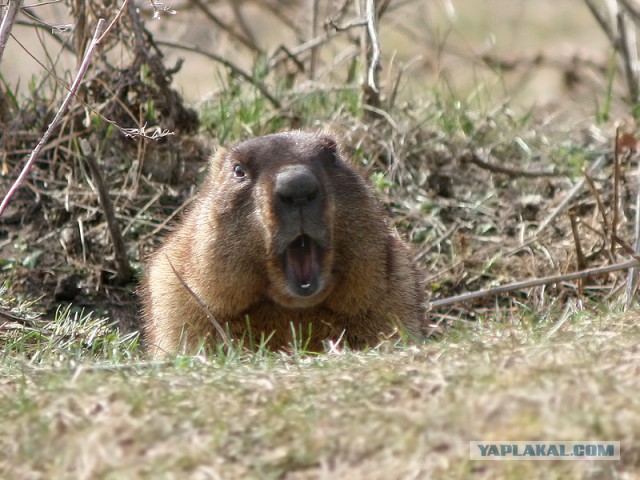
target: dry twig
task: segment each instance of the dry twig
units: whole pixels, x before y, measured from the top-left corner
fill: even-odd
[[[189,286],[175,268],[168,256],[164,255],[172,270],[185,289],[194,299],[203,310],[226,346],[231,349],[232,345],[231,341],[220,324],[211,313],[208,307]]]
[[[540,178],[541,177],[555,177],[559,176],[555,172],[523,170],[493,164],[486,160],[482,159],[479,151],[475,150],[476,151],[467,151],[462,153],[461,158],[463,160],[467,160],[479,167],[495,173],[499,173],[507,175],[511,177]],[[490,154],[486,154],[487,158]]]
[[[577,261],[577,266],[578,270],[585,269],[587,265],[587,261],[582,248],[576,216],[570,212],[569,218],[570,217],[571,230],[573,236],[576,253]],[[579,294],[582,295],[583,291],[583,284],[582,279],[578,279],[578,286]]]
[[[209,9],[205,2],[201,0],[190,0],[190,2],[196,6],[204,15],[221,29],[228,33],[233,38],[252,51],[260,55],[262,52],[253,41],[238,33],[230,26],[223,21]]]
[[[10,34],[17,15],[22,5],[23,0],[9,0],[8,3],[5,14],[0,25],[0,63],[1,65],[4,51]]]
[[[613,158],[614,166],[613,200],[612,205],[612,217],[610,229],[611,235],[611,240],[610,244],[612,257],[615,258],[615,243],[614,239],[618,236],[617,233],[619,220],[620,198],[620,175],[621,177],[620,166],[619,138],[620,134],[619,129],[617,127],[614,148],[614,154]]]
[[[202,50],[200,47],[186,44],[185,43],[168,41],[156,41],[156,44],[193,52],[202,55],[223,65],[230,70],[235,75],[245,80],[259,90],[262,95],[271,103],[273,107],[277,109],[281,107],[281,104],[279,100],[269,92],[265,85],[255,79],[248,73],[225,58],[215,53]]]
[[[376,4],[375,0],[364,0],[364,16],[367,28],[363,33],[361,43],[363,61],[367,68],[365,77],[363,83],[364,103],[376,107],[380,105],[379,73],[381,69],[381,52],[378,32]]]
[[[316,38],[317,34],[318,22],[318,10],[319,4],[318,0],[311,0],[311,14],[310,37],[311,39]],[[309,71],[309,78],[313,81],[316,77],[317,55],[317,48],[315,47],[310,50]]]
[[[591,12],[593,16],[596,21],[600,26],[602,30],[608,38],[610,42],[615,47],[618,41],[612,26],[608,22],[604,15],[597,6],[594,2],[594,0],[584,0],[587,6]]]
[[[623,64],[624,68],[625,77],[631,101],[635,104],[640,100],[639,95],[639,91],[637,65],[637,51],[635,40],[631,38],[633,32],[629,32],[626,18],[627,12],[636,23],[638,20],[638,12],[628,1],[620,0],[617,6],[617,11],[613,22],[609,22],[603,13],[597,6],[593,0],[584,0],[596,21],[609,40],[612,46],[618,53]]]
[[[91,59],[102,38],[102,34],[105,28],[105,19],[99,19],[92,39],[85,53],[83,60],[67,95],[41,139],[31,153],[27,161],[20,174],[5,196],[0,206],[0,216],[2,216],[12,197],[24,181],[43,148],[48,141],[53,132],[58,126],[76,94],[89,65]]]
[[[177,127],[181,126],[188,130],[193,129],[197,123],[197,116],[194,112],[187,109],[183,104],[179,96],[175,91],[171,89],[170,79],[160,57],[159,51],[153,54],[148,50],[145,38],[145,31],[135,3],[131,2],[128,5],[128,13],[132,22],[135,44],[137,53],[143,58],[148,67],[152,77],[159,90],[159,92],[164,98],[162,103],[167,112],[167,117],[173,121],[176,125],[167,125],[169,130],[173,130]]]
[[[638,161],[636,178],[637,176],[637,186],[635,208],[634,231],[634,237],[635,237],[633,250],[636,255],[640,254],[640,161]],[[627,280],[626,297],[626,302],[628,308],[632,305],[637,287],[637,283],[638,269],[635,267],[630,268]]]
[[[429,305],[431,309],[437,308],[478,298],[495,295],[546,285],[586,278],[592,276],[601,275],[634,267],[640,266],[640,260],[634,259],[602,267],[596,267],[566,274],[555,275],[534,279],[517,282],[485,290],[462,294],[447,298],[430,302]]]
[[[582,190],[586,182],[584,178],[575,185],[563,200],[543,222],[541,222],[533,236],[537,236],[551,224],[563,211],[567,209],[573,200]],[[593,175],[599,171],[605,164],[607,157],[605,154],[601,154],[587,172],[589,175]]]
[[[86,139],[80,138],[80,147],[84,158],[87,163],[97,190],[99,200],[106,220],[109,233],[113,246],[117,273],[116,280],[120,283],[127,283],[131,277],[131,268],[128,259],[122,235],[115,217],[113,206],[109,194],[108,189],[90,146]]]
[[[637,65],[637,55],[632,53],[637,53],[634,44],[632,45],[627,28],[627,24],[624,12],[619,11],[616,17],[619,34],[619,40],[618,44],[620,54],[622,58],[630,99],[634,104],[639,101],[638,77],[635,65]]]

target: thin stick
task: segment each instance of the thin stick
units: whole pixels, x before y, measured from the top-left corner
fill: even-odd
[[[242,13],[240,2],[232,1],[230,4],[234,14],[236,20],[245,37],[249,43],[253,46],[252,48],[256,51],[260,50],[258,46],[253,32],[247,23]]]
[[[569,216],[570,218],[571,228],[573,236],[577,259],[577,266],[579,270],[586,268],[587,262],[582,249],[576,217],[572,212]],[[583,283],[580,279],[578,289],[581,296],[583,292]]]
[[[126,252],[126,250],[121,231],[116,220],[112,203],[102,174],[87,140],[80,138],[80,145],[84,158],[87,163],[96,186],[99,200],[106,220],[109,233],[113,245],[114,251],[115,261],[117,269],[117,282],[126,283],[131,277],[131,269]]]
[[[637,181],[636,206],[634,228],[634,233],[635,239],[633,248],[636,255],[640,254],[640,161],[638,161],[637,170]],[[626,304],[628,309],[633,303],[637,282],[638,269],[635,267],[630,268],[627,280],[626,297]]]
[[[539,235],[547,227],[565,210],[576,196],[580,193],[586,181],[583,177],[572,189],[556,209],[541,223],[536,231],[533,235],[534,237]],[[591,167],[588,172],[589,175],[593,175],[599,171],[604,165],[607,157],[604,153],[598,157],[598,158]]]
[[[239,34],[229,25],[223,21],[210,10],[206,3],[201,0],[190,0],[190,3],[196,6],[204,15],[221,29],[227,32],[230,36],[255,53],[262,53],[262,51],[250,40]]]
[[[88,47],[83,60],[67,95],[60,107],[53,120],[50,124],[39,142],[31,153],[19,176],[13,184],[0,205],[0,216],[2,216],[12,197],[22,184],[45,145],[59,124],[76,94],[79,87],[88,68],[92,56],[100,41],[104,29],[105,19],[99,19],[91,42]]]
[[[23,0],[9,0],[9,1],[5,15],[0,26],[0,64],[1,64],[4,51],[16,17],[22,5]]]
[[[434,301],[428,304],[432,309],[478,298],[506,293],[518,290],[573,280],[604,274],[640,266],[640,260],[633,259],[603,267],[596,267],[572,273],[545,277],[518,282],[490,289],[457,295],[452,297]]]
[[[618,0],[620,4],[622,4],[628,13],[636,24],[640,22],[640,10],[637,10],[635,6],[628,0]]]
[[[318,19],[318,0],[311,0],[311,24],[310,39],[314,39],[317,35]],[[308,75],[311,80],[315,80],[316,76],[317,58],[317,48],[312,48],[310,53],[309,68],[309,75]]]
[[[203,310],[214,327],[220,336],[227,347],[227,348],[231,349],[232,347],[231,341],[220,324],[211,313],[207,306],[188,285],[177,271],[167,255],[165,255],[166,259],[170,266],[173,272],[186,290],[196,301]]]
[[[139,240],[140,243],[145,242],[149,238],[153,236],[160,231],[164,229],[169,222],[185,208],[196,198],[192,197],[177,208],[169,215],[158,225],[154,229],[154,230],[148,233]]]
[[[602,222],[602,233],[604,236],[606,241],[610,240],[609,227],[606,212],[601,196],[598,191],[596,187],[595,183],[592,177],[589,173],[585,173],[585,179],[594,198],[599,212],[601,216]],[[611,260],[613,261],[613,257]]]
[[[328,31],[299,45],[294,48],[289,48],[283,45],[276,48],[269,58],[268,63],[269,68],[273,68],[286,59],[293,59],[298,65],[300,61],[297,57],[328,42],[338,35],[349,30],[362,27],[366,25],[366,21],[362,19],[357,19],[342,25],[338,25],[332,21],[328,21],[333,30]],[[284,52],[285,56],[281,56],[280,52]]]
[[[471,151],[463,154],[462,158],[475,164],[479,167],[495,173],[501,173],[513,177],[535,178],[546,177],[557,177],[559,176],[556,172],[542,171],[520,170],[518,169],[502,166],[490,163],[489,161],[481,158],[479,151]],[[490,157],[490,153],[485,156]]]
[[[271,94],[263,84],[255,79],[248,73],[226,59],[214,53],[203,50],[200,47],[179,42],[167,41],[156,41],[156,45],[163,45],[168,47],[180,49],[197,53],[220,63],[231,70],[232,73],[242,78],[258,89],[263,96],[277,109],[281,107],[280,101]]]
[[[619,11],[616,17],[619,34],[619,50],[622,58],[631,102],[636,103],[639,95],[637,74],[635,67],[637,60],[637,55],[635,55],[636,58],[631,58],[632,54],[631,51],[632,47],[627,30],[627,23],[625,20],[626,13]]]
[[[617,39],[612,27],[607,21],[605,17],[592,0],[584,0],[587,6],[605,34],[606,34],[611,44],[615,48],[617,48]]]
[[[381,63],[380,59],[381,53],[380,44],[377,31],[375,0],[366,0],[366,4],[365,15],[367,23],[367,29],[372,49],[371,60],[370,58],[367,80],[367,84],[373,91],[377,93],[379,92],[378,81],[378,73],[381,68]]]
[[[612,214],[611,226],[610,230],[611,234],[611,241],[610,245],[612,258],[615,258],[615,243],[614,239],[617,235],[617,231],[619,220],[620,198],[619,190],[620,178],[619,138],[620,135],[619,128],[616,128],[615,142],[614,147],[614,169],[613,173],[614,179],[613,191]]]

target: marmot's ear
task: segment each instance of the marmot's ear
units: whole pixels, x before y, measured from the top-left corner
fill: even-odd
[[[336,164],[343,161],[340,145],[336,139],[331,134],[323,133],[318,139],[320,143],[322,149],[329,155],[333,158],[333,162]]]
[[[323,134],[319,139],[322,146],[325,149],[332,153],[337,153],[338,149],[338,145],[336,140],[331,136],[328,134]]]
[[[228,154],[228,150],[220,145],[216,150],[210,160],[209,169],[212,175],[216,175],[220,170],[223,163],[225,159]]]

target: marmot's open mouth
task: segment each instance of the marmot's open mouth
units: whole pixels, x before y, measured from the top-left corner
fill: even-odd
[[[304,234],[299,236],[290,243],[285,250],[283,258],[284,262],[284,270],[287,282],[293,293],[300,296],[310,296],[317,292],[321,286],[321,274],[322,248],[308,235]]]

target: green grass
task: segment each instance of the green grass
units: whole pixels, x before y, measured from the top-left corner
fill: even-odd
[[[640,332],[636,312],[590,314],[569,309],[560,319],[512,324],[484,320],[473,326],[454,329],[439,339],[416,346],[386,346],[366,352],[345,352],[316,356],[258,353],[179,358],[169,362],[149,362],[139,357],[130,337],[120,337],[114,329],[79,315],[60,315],[36,356],[32,354],[30,336],[22,336],[23,348],[3,352],[0,365],[1,478],[217,478],[446,478],[577,478],[588,474],[607,479],[626,472],[630,479],[640,474],[640,385],[638,381]],[[468,442],[472,440],[621,440],[621,462],[470,462]]]
[[[67,307],[49,321],[29,314],[33,305],[8,298],[6,289],[0,292],[0,478],[22,479],[127,478],[351,478],[611,479],[640,477],[640,330],[637,312],[583,311],[571,306],[552,314],[560,300],[552,295],[573,291],[548,288],[539,298],[520,305],[516,296],[479,313],[461,306],[476,322],[462,322],[420,345],[386,344],[365,352],[337,351],[322,356],[305,353],[304,331],[290,354],[276,353],[260,348],[261,339],[246,339],[258,349],[250,354],[240,348],[162,362],[147,361],[138,344],[138,334],[121,334],[109,318]],[[513,244],[503,226],[526,224],[502,221],[524,193],[546,192],[546,181],[527,182],[468,167],[461,152],[478,148],[491,152],[493,163],[523,170],[554,167],[563,175],[576,179],[603,144],[586,142],[574,124],[559,127],[536,118],[538,111],[513,112],[503,97],[503,77],[486,83],[458,72],[466,85],[449,84],[445,75],[434,84],[418,69],[419,92],[402,91],[385,116],[364,123],[358,80],[306,89],[274,81],[268,86],[284,107],[277,110],[252,86],[231,77],[218,81],[224,87],[200,108],[203,132],[222,144],[287,128],[337,126],[354,162],[369,168],[372,183],[417,251],[436,243],[437,252],[422,259],[419,267],[432,276],[427,287],[444,295],[543,274],[549,257],[555,272],[573,269],[571,244],[558,228],[537,260],[503,254]],[[468,459],[470,440],[620,440],[623,456],[619,462],[473,462]],[[621,110],[614,82],[620,80],[612,63],[601,88],[582,103],[599,102],[592,122],[606,124]],[[36,268],[43,250],[24,240],[32,256],[1,259],[3,280],[13,280],[17,267]],[[450,178],[458,189],[452,198],[441,198],[427,184],[434,171]],[[27,102],[31,110],[41,102],[35,78],[30,84],[30,99],[20,99],[0,75],[11,107]],[[119,138],[95,115],[92,128],[103,132],[105,149]],[[157,112],[151,99],[145,106],[143,119],[152,121]],[[258,64],[252,73],[258,81],[268,80]],[[557,200],[551,192],[543,210]],[[131,221],[132,230],[149,228]],[[6,310],[19,319],[1,316]]]

